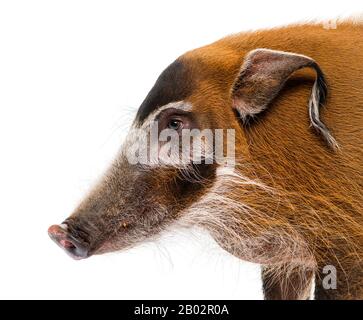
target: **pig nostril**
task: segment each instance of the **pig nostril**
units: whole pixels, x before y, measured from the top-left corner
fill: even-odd
[[[75,249],[76,247],[73,243],[67,240],[63,240],[63,239],[59,241],[60,245],[66,249]]]
[[[55,225],[49,228],[48,231],[50,238],[63,249],[72,257],[76,259],[82,259],[88,257],[89,254],[88,245],[82,244],[84,243],[76,239],[68,232],[67,228],[61,226]]]

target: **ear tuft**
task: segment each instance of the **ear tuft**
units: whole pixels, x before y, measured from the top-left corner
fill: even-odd
[[[318,65],[316,65],[315,68],[317,72],[317,77],[312,89],[308,104],[309,116],[311,122],[311,126],[322,136],[330,147],[335,150],[339,150],[339,146],[336,140],[332,135],[330,131],[324,123],[320,119],[320,107],[324,106],[326,100],[327,92],[327,87],[323,73]]]
[[[314,60],[306,56],[298,54],[267,49],[255,49],[247,54],[239,73],[232,88],[232,96],[233,106],[238,112],[243,121],[248,117],[256,115],[266,109],[271,101],[276,97],[292,73],[302,68],[309,67],[314,69],[317,75],[315,83],[314,83],[308,105],[311,124],[316,130],[333,149],[338,149],[338,144],[326,126],[320,119],[319,109],[325,102],[327,94],[327,87],[323,72]]]

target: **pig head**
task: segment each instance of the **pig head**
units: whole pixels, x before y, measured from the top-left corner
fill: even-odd
[[[220,245],[235,255],[254,262],[267,263],[293,257],[308,259],[308,250],[287,216],[275,216],[276,206],[287,209],[294,204],[282,201],[277,191],[272,188],[267,173],[264,179],[256,175],[256,164],[249,152],[245,129],[250,120],[265,112],[273,99],[277,96],[292,73],[305,67],[315,71],[315,81],[311,86],[311,95],[305,97],[308,102],[301,107],[308,111],[311,126],[320,137],[314,143],[326,142],[327,147],[337,148],[337,143],[319,117],[319,109],[326,96],[326,84],[322,70],[314,60],[301,54],[265,49],[257,49],[246,52],[233,50],[227,46],[219,45],[213,48],[205,48],[190,52],[179,58],[162,73],[142,104],[138,111],[131,130],[114,162],[99,183],[81,203],[72,215],[59,225],[49,227],[49,235],[55,242],[74,258],[79,259],[93,255],[127,248],[154,237],[173,225],[197,225],[209,230]],[[204,156],[199,162],[179,163],[161,161],[163,148],[168,141],[181,142],[184,130],[198,130],[202,132],[207,129],[214,133],[219,129],[235,131],[235,160],[232,166],[210,161]],[[145,163],[130,161],[129,152],[140,146],[141,142],[146,143],[146,151],[157,150],[156,162],[147,158]],[[157,125],[157,134],[167,130],[174,132],[177,140],[167,140],[150,142],[150,138],[140,139],[142,132],[149,132]],[[204,137],[201,141],[205,150],[214,148],[216,143]],[[305,123],[303,127],[310,139],[314,134],[309,128],[309,123]],[[314,78],[307,77],[308,84]]]

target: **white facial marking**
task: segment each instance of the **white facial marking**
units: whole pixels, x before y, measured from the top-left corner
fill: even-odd
[[[154,111],[143,121],[141,125],[135,123],[131,128],[121,149],[121,155],[126,156],[130,164],[142,163],[146,163],[150,166],[155,166],[160,165],[160,161],[156,161],[159,159],[153,159],[156,157],[151,157],[151,159],[147,159],[149,151],[148,148],[149,145],[151,149],[156,148],[156,150],[150,150],[150,154],[154,155],[159,153],[159,145],[154,143],[154,144],[148,144],[148,136],[153,134],[152,126],[155,130],[156,119],[159,114],[165,110],[171,108],[184,111],[191,111],[193,106],[189,103],[184,101],[178,101],[176,102],[172,102],[160,107]],[[138,156],[134,155],[139,152]],[[150,139],[155,138],[150,136]],[[157,140],[160,137],[156,137]]]
[[[220,165],[228,165],[234,167],[235,163],[235,129],[207,129],[191,128],[187,127],[179,129],[171,129],[167,126],[165,127],[159,127],[159,122],[157,118],[162,112],[168,109],[174,109],[186,111],[192,110],[191,104],[181,101],[164,105],[149,115],[141,125],[135,124],[128,135],[122,151],[130,164],[139,164],[145,167],[173,167],[181,169],[187,169],[192,164],[211,164],[216,163]],[[224,143],[226,138],[226,155],[224,155],[225,144]]]
[[[143,122],[140,128],[147,128],[151,123],[155,121],[156,117],[163,111],[171,108],[187,112],[192,110],[192,106],[190,103],[183,101],[179,101],[177,102],[172,102],[160,107],[150,114]]]

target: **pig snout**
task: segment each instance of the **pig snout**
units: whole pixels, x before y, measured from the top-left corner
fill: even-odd
[[[60,225],[53,225],[48,229],[48,233],[51,239],[60,247],[65,250],[65,252],[73,258],[77,260],[83,259],[89,257],[89,250],[88,245],[79,239],[69,233],[67,225],[62,224]]]

